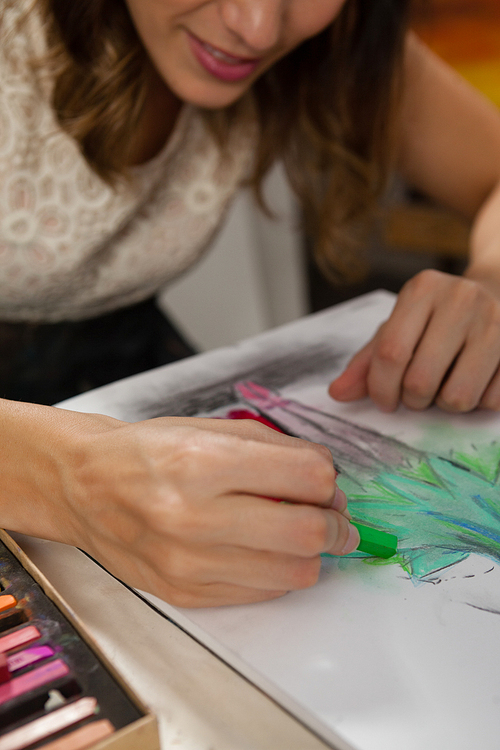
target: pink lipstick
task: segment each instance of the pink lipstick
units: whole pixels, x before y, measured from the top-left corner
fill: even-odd
[[[212,75],[220,80],[227,82],[237,82],[251,75],[259,64],[260,59],[253,59],[237,57],[211,45],[188,32],[187,34],[191,50],[197,60],[204,69]]]

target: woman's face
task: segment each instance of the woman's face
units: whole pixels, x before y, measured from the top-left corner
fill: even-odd
[[[346,0],[125,0],[140,37],[151,59],[164,81],[174,94],[182,100],[202,107],[213,108],[225,107],[237,100],[265,70],[305,40],[316,35],[328,26],[337,16]]]

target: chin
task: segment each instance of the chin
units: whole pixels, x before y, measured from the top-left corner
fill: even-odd
[[[199,82],[195,81],[188,85],[175,85],[174,82],[169,86],[179,99],[184,102],[205,109],[213,109],[211,110],[223,109],[230,106],[240,99],[250,89],[251,83],[249,82],[244,85],[240,84],[238,86],[216,82],[212,83]]]

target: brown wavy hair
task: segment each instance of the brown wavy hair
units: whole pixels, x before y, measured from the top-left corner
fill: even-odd
[[[314,241],[316,259],[326,274],[337,279],[356,276],[359,264],[353,248],[359,244],[369,216],[385,186],[392,164],[395,125],[403,71],[404,39],[408,24],[410,0],[347,0],[336,20],[323,32],[303,44],[267,71],[254,85],[250,93],[260,126],[255,165],[250,181],[261,202],[262,179],[275,161],[282,158],[293,188],[301,202],[306,230]],[[149,73],[148,59],[123,0],[88,0],[76,3],[65,0],[36,0],[46,22],[50,62],[54,71],[53,106],[60,126],[76,140],[88,162],[101,177],[111,183],[126,172],[131,141],[145,104]],[[206,112],[207,121],[221,144],[234,116],[235,106],[221,112]]]

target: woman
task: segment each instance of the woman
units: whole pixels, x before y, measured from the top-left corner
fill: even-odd
[[[348,272],[354,261],[350,246],[361,236],[365,216],[382,191],[389,171],[396,165],[416,187],[476,218],[467,280],[427,271],[403,289],[392,317],[329,390],[335,398],[355,399],[368,393],[385,410],[400,402],[421,409],[434,400],[446,409],[498,408],[500,344],[498,288],[500,121],[497,113],[406,32],[407,3],[400,0],[114,0],[95,0],[76,5],[59,0],[39,0],[23,19],[14,3],[3,0],[2,58],[4,130],[0,150],[4,188],[0,318],[21,354],[26,351],[26,326],[33,336],[65,321],[95,320],[98,330],[114,311],[144,301],[197,257],[215,229],[236,186],[249,175],[256,189],[272,161],[281,156],[304,207],[307,228],[315,235],[319,263],[337,273]],[[323,550],[342,555],[356,548],[360,537],[349,521],[345,495],[337,488],[330,455],[323,448],[277,434],[261,425],[170,417],[131,425],[97,415],[84,415],[5,399],[0,403],[3,431],[1,520],[7,528],[80,546],[122,579],[180,606],[204,606],[269,599],[316,582]],[[268,502],[269,495],[289,500],[285,505]]]

